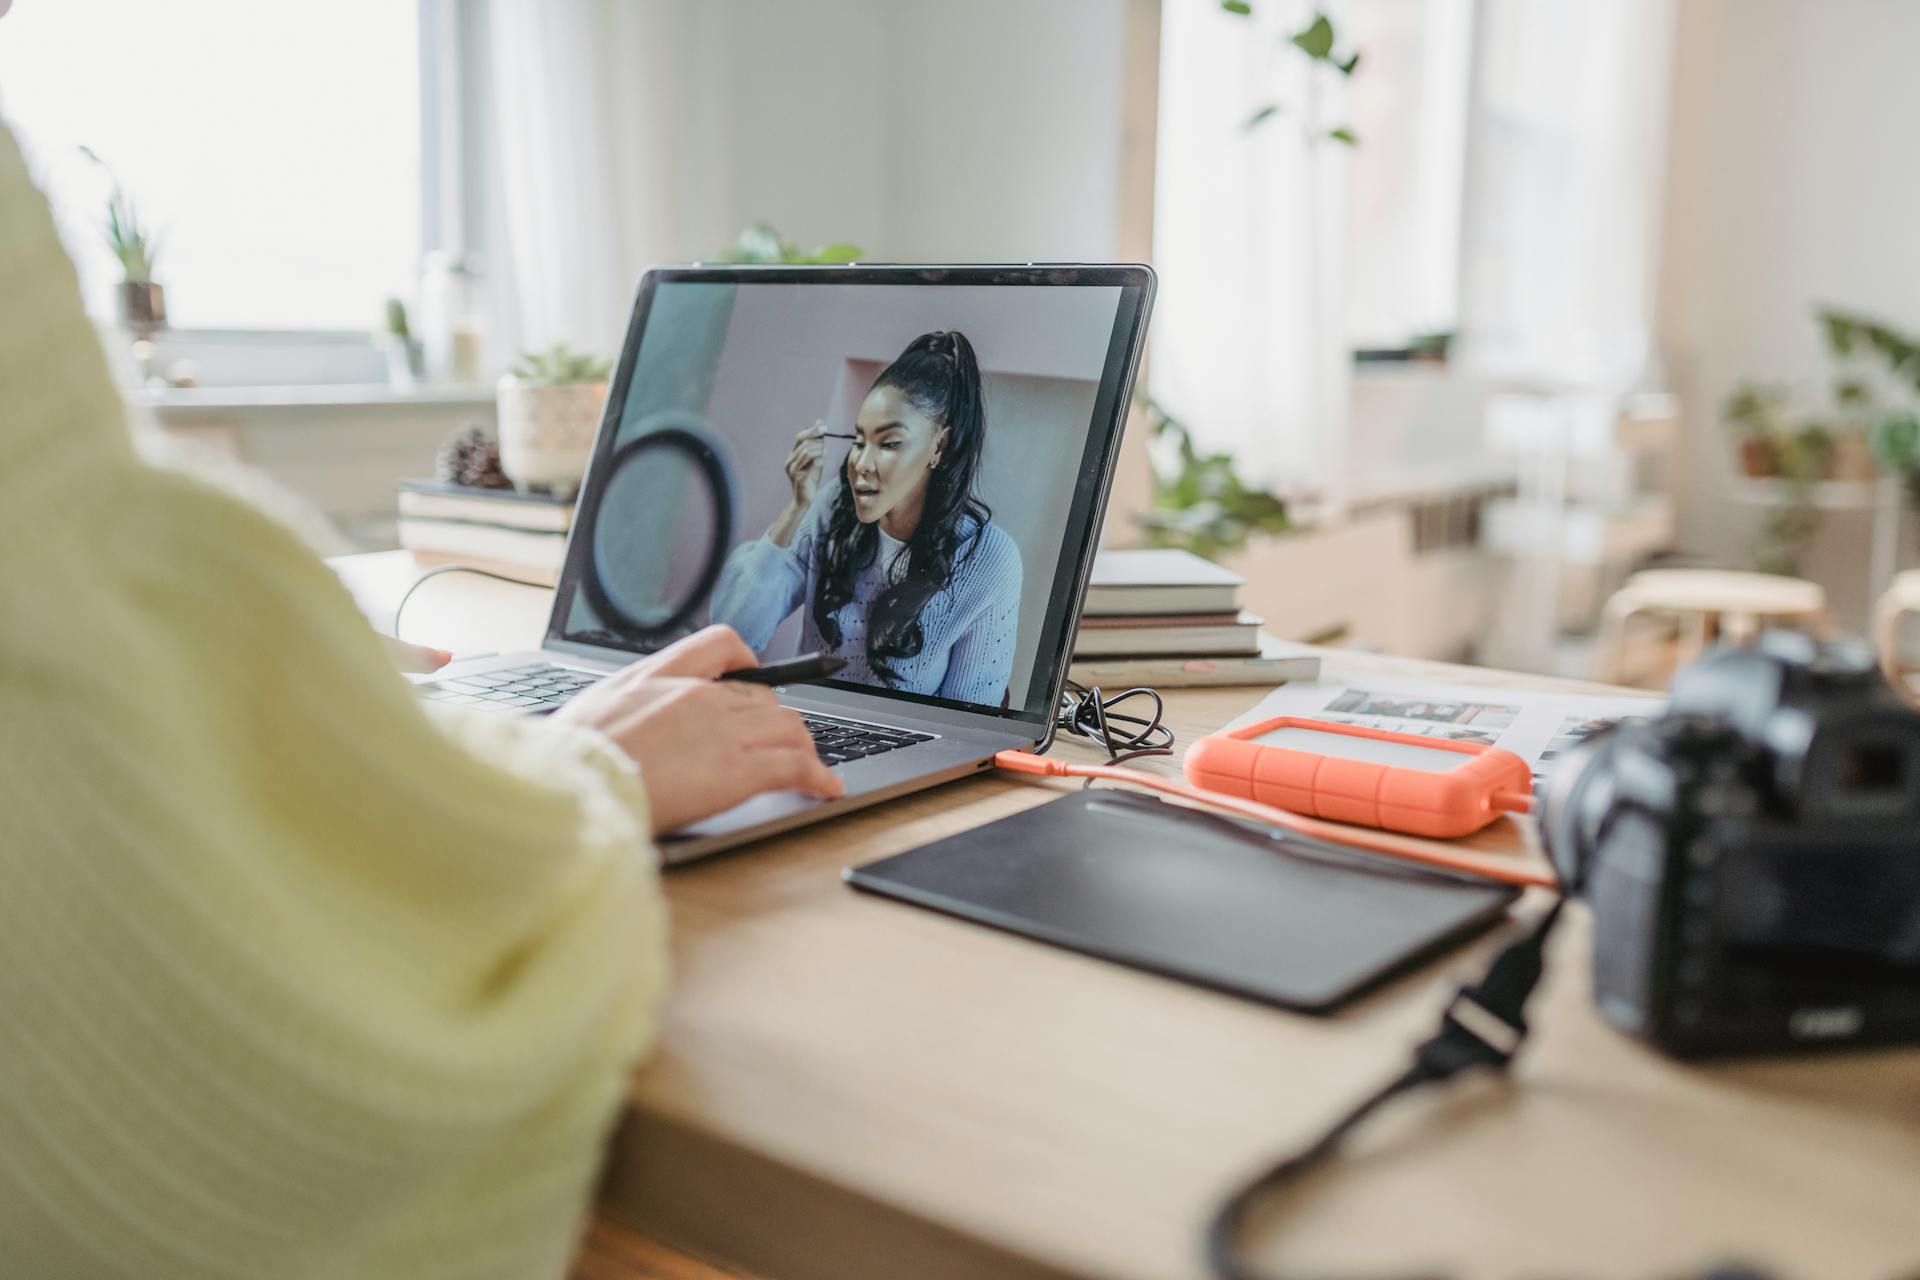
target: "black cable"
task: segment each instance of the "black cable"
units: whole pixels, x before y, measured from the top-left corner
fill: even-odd
[[[1559,898],[1537,926],[1499,952],[1482,981],[1460,989],[1443,1014],[1439,1031],[1419,1048],[1410,1067],[1362,1101],[1305,1148],[1281,1160],[1241,1186],[1221,1204],[1206,1227],[1205,1248],[1210,1269],[1217,1280],[1276,1280],[1275,1276],[1254,1271],[1241,1254],[1238,1239],[1255,1203],[1333,1155],[1349,1134],[1387,1102],[1411,1090],[1443,1081],[1462,1071],[1478,1067],[1504,1072],[1528,1035],[1524,1008],[1543,971],[1543,949],[1567,899]]]
[[[423,573],[412,582],[401,597],[395,608],[392,624],[392,634],[397,641],[401,636],[401,618],[406,605],[420,586],[432,578],[450,573],[468,573],[518,585],[550,590],[550,584],[518,578],[471,566],[456,564],[448,564],[432,568]]]
[[[1137,687],[1107,696],[1097,687],[1087,688],[1069,680],[1063,690],[1056,720],[1057,731],[1092,741],[1107,753],[1110,765],[1150,756],[1170,756],[1176,737],[1163,722],[1165,707],[1160,694],[1151,688]],[[1150,701],[1152,715],[1142,716],[1113,709],[1136,697]]]

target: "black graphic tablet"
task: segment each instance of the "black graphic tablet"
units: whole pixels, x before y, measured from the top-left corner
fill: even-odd
[[[1321,1013],[1499,919],[1519,891],[1358,853],[1119,790],[1084,790],[953,837],[844,872],[852,886],[1106,960],[1288,1009]]]

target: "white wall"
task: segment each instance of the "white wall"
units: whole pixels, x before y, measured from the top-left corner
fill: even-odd
[[[1105,260],[1114,253],[1119,187],[1126,6],[1116,0],[973,0],[961,5],[942,0],[704,0],[698,9],[688,58],[704,69],[687,103],[687,127],[708,140],[704,153],[682,161],[682,255],[710,254],[749,221],[765,219],[802,244],[853,240],[879,260]]]
[[[1789,380],[1823,392],[1827,365],[1811,313],[1822,302],[1876,314],[1909,329],[1920,328],[1920,272],[1913,241],[1920,224],[1920,173],[1912,143],[1913,122],[1920,117],[1920,79],[1913,62],[1920,45],[1920,5],[1892,0],[1685,0],[1680,9],[1674,56],[1673,125],[1662,292],[1662,332],[1689,415],[1686,501],[1680,531],[1686,547],[1742,563],[1758,513],[1725,500],[1732,451],[1717,411],[1731,385],[1744,376]],[[1808,572],[1824,581],[1844,620],[1856,622],[1865,601],[1866,528],[1862,518],[1834,514],[1809,563]]]
[[[887,252],[910,259],[1106,261],[1115,255],[1123,106],[1123,48],[1127,7],[1121,0],[892,0],[893,100],[887,105],[894,158]]]

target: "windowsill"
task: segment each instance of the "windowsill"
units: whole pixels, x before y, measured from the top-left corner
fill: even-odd
[[[1446,360],[1354,360],[1350,366],[1355,379],[1376,381],[1397,380],[1431,381],[1460,376],[1459,368]]]
[[[440,405],[492,405],[495,395],[493,387],[476,384],[427,384],[399,391],[384,383],[346,384],[294,386],[225,386],[126,391],[130,404],[156,410],[240,410],[274,408]]]

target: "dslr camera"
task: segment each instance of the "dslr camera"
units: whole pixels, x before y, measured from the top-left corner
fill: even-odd
[[[1549,781],[1540,820],[1544,844],[1567,890],[1588,900],[1594,920],[1593,984],[1597,1007],[1611,1023],[1678,1057],[1778,1052],[1820,1046],[1920,1041],[1920,714],[1907,707],[1860,646],[1820,645],[1798,634],[1773,631],[1752,648],[1719,650],[1678,673],[1666,714],[1597,733],[1569,754]]]

